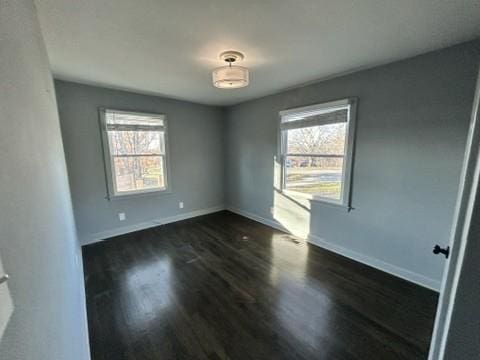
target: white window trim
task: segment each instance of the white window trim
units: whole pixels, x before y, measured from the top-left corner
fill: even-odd
[[[353,209],[351,204],[353,167],[355,142],[357,108],[358,98],[346,98],[339,100],[333,101],[302,107],[284,110],[279,112],[280,117],[279,126],[279,149],[278,154],[280,159],[281,167],[280,175],[281,177],[280,182],[281,192],[288,196],[299,197],[322,203],[343,207],[349,211]],[[326,109],[331,110],[337,108],[344,108],[349,107],[346,130],[345,156],[344,154],[345,164],[342,179],[343,186],[340,200],[333,199],[316,195],[312,195],[286,189],[286,156],[287,152],[286,133],[288,126],[283,129],[282,124],[289,124],[283,119],[301,114],[305,115],[311,112],[317,112]]]
[[[104,157],[104,164],[107,193],[107,199],[112,200],[128,198],[140,196],[164,194],[171,193],[171,186],[169,152],[168,129],[168,122],[165,114],[120,110],[113,108],[109,108],[99,107],[99,118],[101,134],[102,149]],[[119,193],[116,188],[116,184],[113,178],[114,172],[112,157],[108,140],[106,117],[106,111],[127,114],[145,116],[162,117],[164,124],[164,130],[165,154],[163,155],[164,161],[164,167],[166,187],[160,188],[137,190]]]

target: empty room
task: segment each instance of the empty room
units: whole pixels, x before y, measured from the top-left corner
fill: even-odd
[[[480,360],[480,122],[480,0],[242,0],[0,0],[0,360],[391,360]]]

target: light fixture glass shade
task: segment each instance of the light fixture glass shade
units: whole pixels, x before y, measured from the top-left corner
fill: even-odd
[[[221,67],[214,69],[212,74],[214,86],[218,88],[239,88],[247,86],[249,83],[249,73],[248,69],[240,66],[227,66]]]

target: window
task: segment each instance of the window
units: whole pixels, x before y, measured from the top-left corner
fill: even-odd
[[[135,194],[163,191],[168,190],[167,155],[167,123],[164,115],[156,114],[137,113],[106,109],[100,109],[103,146],[109,198]]]
[[[280,129],[281,133],[282,191],[296,195],[300,195],[308,198],[350,207],[350,188],[354,135],[354,130],[356,99],[346,99],[317,105],[283,111],[280,113],[281,119]]]

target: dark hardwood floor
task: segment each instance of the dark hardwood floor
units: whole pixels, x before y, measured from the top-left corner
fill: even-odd
[[[304,242],[284,233],[226,211],[121,236],[83,248],[90,338],[93,360],[152,359],[229,359],[233,360],[262,359],[426,359],[438,294]]]

